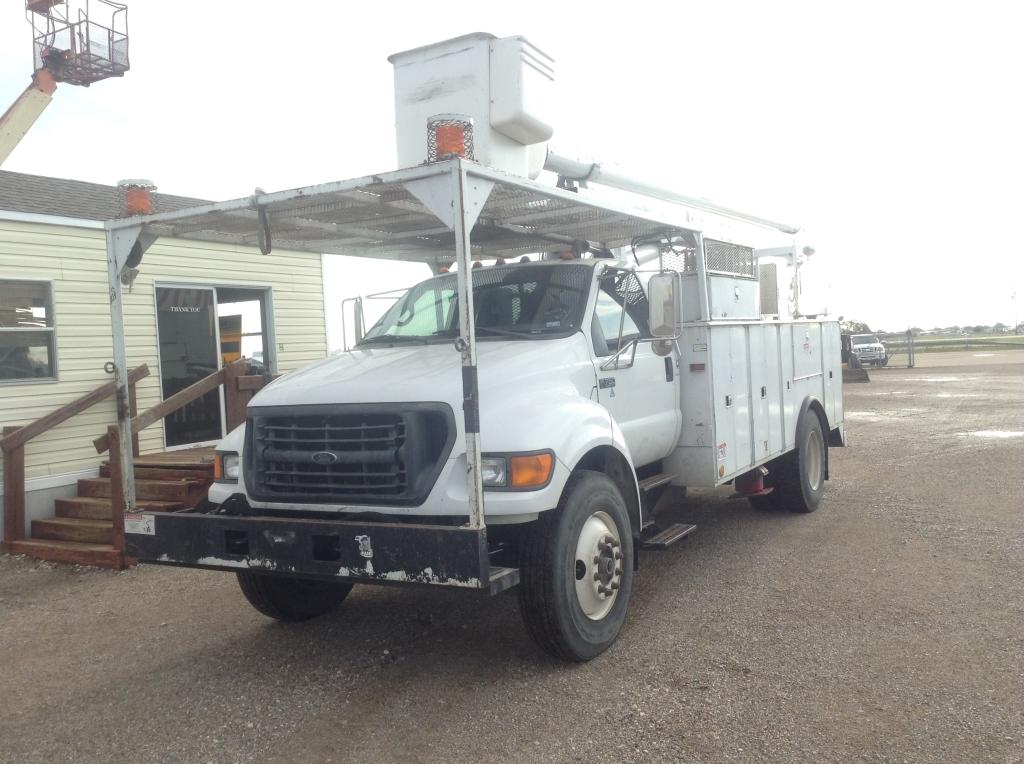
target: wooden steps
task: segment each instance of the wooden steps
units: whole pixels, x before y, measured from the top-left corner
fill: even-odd
[[[125,567],[122,554],[111,545],[51,540],[29,539],[5,543],[8,553],[16,555],[27,555],[37,559],[76,564],[91,565],[121,570]]]
[[[77,542],[95,544],[113,544],[113,528],[112,521],[74,518],[56,518],[32,521],[32,539],[40,539]]]
[[[140,466],[136,465],[135,472],[137,480],[158,480],[207,479],[206,470],[198,469],[174,468]],[[100,469],[99,478],[109,478],[109,464],[104,463]],[[208,478],[212,480],[213,476],[212,466],[209,471]]]
[[[5,544],[8,553],[32,556],[39,559],[120,569],[134,562],[124,558],[122,553],[113,546],[112,506],[110,502],[111,489],[108,463],[100,466],[100,477],[78,480],[78,496],[56,499],[54,505],[55,517],[32,521],[30,538]],[[137,506],[144,511],[173,511],[194,506],[206,498],[207,490],[213,479],[212,449],[191,449],[180,451],[142,456],[135,458]]]
[[[205,495],[208,483],[200,480],[137,480],[135,480],[137,500],[152,500],[178,502],[192,506],[199,502]],[[84,478],[78,480],[78,496],[107,498],[111,496],[110,478]]]
[[[109,499],[100,497],[78,496],[79,497],[60,498],[55,500],[55,512],[57,517],[102,520],[111,520],[112,510]],[[143,511],[169,511],[184,508],[185,504],[181,502],[153,500],[137,500],[137,506]]]

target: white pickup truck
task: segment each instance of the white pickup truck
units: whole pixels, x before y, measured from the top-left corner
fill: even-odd
[[[516,586],[527,629],[543,649],[566,660],[588,661],[613,643],[623,623],[641,550],[663,550],[695,530],[690,523],[658,524],[658,499],[676,500],[686,488],[727,486],[759,508],[811,512],[819,506],[829,474],[828,446],[844,443],[839,327],[836,322],[761,315],[760,253],[733,230],[781,232],[791,244],[762,251],[798,264],[793,228],[646,185],[633,197],[600,199],[576,185],[581,181],[628,185],[622,177],[535,151],[551,132],[521,98],[550,82],[542,54],[520,39],[473,35],[395,56],[401,170],[107,223],[113,314],[118,317],[119,273],[132,254],[162,236],[300,250],[425,262],[438,274],[407,291],[351,350],[279,378],[251,399],[244,424],[220,443],[210,509],[162,513],[134,511],[132,471],[123,470],[128,553],[144,561],[237,572],[243,593],[258,610],[274,618],[301,621],[339,605],[354,584],[441,585],[494,594]],[[511,100],[498,74],[510,71],[531,87]],[[561,176],[557,186],[532,179],[542,164]],[[516,264],[478,266],[503,257]],[[121,457],[131,464],[129,437]],[[126,406],[119,426],[131,427]]]
[[[876,334],[857,334],[850,337],[851,352],[857,359],[861,366],[887,366],[889,358],[886,348]]]

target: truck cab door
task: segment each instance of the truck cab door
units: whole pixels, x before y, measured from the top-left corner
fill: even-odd
[[[639,341],[632,355],[628,350],[620,355],[615,368],[602,368],[617,351],[635,341],[650,337],[647,298],[637,275],[631,271],[607,268],[599,277],[591,330],[595,369],[598,381],[598,399],[621,429],[636,467],[654,462],[666,456],[676,447],[681,427],[679,376],[674,351],[664,356],[656,354],[650,341]]]

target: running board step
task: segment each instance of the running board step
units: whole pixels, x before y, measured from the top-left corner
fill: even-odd
[[[656,488],[670,483],[673,479],[672,475],[665,473],[661,473],[639,480],[639,486],[641,491],[646,493]]]
[[[489,577],[489,593],[494,595],[518,585],[520,580],[520,572],[518,568],[502,567],[491,567]]]
[[[676,523],[663,530],[655,535],[648,538],[641,539],[639,545],[641,549],[651,551],[657,551],[666,549],[673,544],[686,537],[696,530],[697,526],[683,523]]]

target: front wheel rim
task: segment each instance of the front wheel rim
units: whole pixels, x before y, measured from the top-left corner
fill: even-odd
[[[822,437],[820,432],[816,429],[812,429],[807,436],[806,445],[806,457],[807,475],[809,486],[812,491],[818,491],[821,485],[823,476]]]
[[[582,526],[577,543],[573,569],[577,600],[584,614],[591,620],[602,620],[613,607],[622,587],[624,559],[619,531],[613,519],[606,512],[598,511],[590,515]]]

